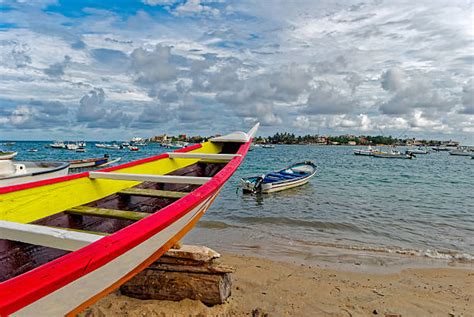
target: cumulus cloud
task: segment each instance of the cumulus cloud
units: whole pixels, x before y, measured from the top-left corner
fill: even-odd
[[[451,94],[444,94],[434,84],[429,78],[425,78],[420,75],[415,79],[409,80],[403,85],[398,85],[393,96],[387,101],[380,106],[380,110],[383,114],[394,115],[406,114],[411,113],[420,108],[432,109],[432,111],[444,109],[449,110],[452,106],[453,102]]]
[[[474,115],[474,82],[471,78],[466,84],[463,88],[462,93],[462,103],[463,107],[461,111],[461,113],[465,114]]]
[[[101,88],[95,88],[87,94],[82,97],[80,101],[80,105],[77,112],[77,122],[91,122],[99,120],[104,118],[106,111],[102,107],[105,100],[105,91]]]
[[[68,122],[66,117],[68,110],[66,106],[59,102],[53,102],[31,101],[30,103],[17,105],[6,117],[5,123],[19,129],[32,129],[57,128],[66,126]]]
[[[390,69],[383,73],[381,77],[381,85],[384,90],[389,91],[397,91],[404,88],[405,84],[404,79],[405,81],[406,76],[402,70],[395,68],[394,69]]]
[[[44,69],[44,73],[52,77],[59,77],[63,75],[64,75],[64,70],[68,65],[71,61],[71,57],[65,54],[63,62],[55,63],[49,66],[48,68]]]
[[[357,107],[356,102],[350,99],[346,96],[340,91],[336,88],[325,82],[320,82],[317,87],[312,90],[309,95],[308,100],[304,108],[303,107],[303,112],[309,114],[340,114],[353,112],[351,111]]]
[[[159,82],[172,80],[177,78],[178,71],[176,65],[171,62],[172,55],[170,46],[169,46],[159,44],[155,46],[154,50],[146,50],[142,48],[137,48],[132,52],[131,56],[132,70],[137,74],[136,82],[143,85],[153,85]]]

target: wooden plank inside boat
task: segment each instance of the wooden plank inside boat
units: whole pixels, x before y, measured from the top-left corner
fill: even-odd
[[[3,239],[15,241],[64,250],[73,251],[77,250],[104,237],[103,235],[99,235],[76,231],[65,230],[60,228],[54,228],[45,226],[28,224],[24,224],[6,221],[0,221],[0,239]]]
[[[119,191],[118,194],[123,195],[132,195],[137,196],[152,197],[173,198],[179,199],[187,195],[189,193],[184,192],[172,191],[158,190],[154,189],[134,188],[130,188]]]
[[[212,179],[209,177],[182,176],[163,175],[143,174],[114,173],[110,172],[90,172],[88,176],[92,179],[110,179],[114,180],[137,181],[144,181],[161,183],[180,184],[194,184],[201,185]]]
[[[232,160],[232,159],[237,156],[241,156],[238,154],[221,154],[201,153],[197,153],[175,152],[168,152],[169,158],[183,158],[194,159],[219,160],[228,161]]]
[[[82,215],[102,217],[106,218],[119,219],[138,221],[150,215],[149,213],[129,211],[110,209],[90,207],[88,206],[77,206],[79,207],[74,207],[65,211],[65,212],[69,214]]]

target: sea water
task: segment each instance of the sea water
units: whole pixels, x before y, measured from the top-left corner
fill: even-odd
[[[257,148],[249,153],[241,166],[226,184],[218,197],[190,235],[191,239],[236,252],[255,250],[259,252],[288,254],[301,253],[311,257],[311,247],[329,247],[344,250],[360,250],[417,255],[438,258],[473,261],[474,257],[474,160],[469,157],[452,156],[445,152],[434,152],[427,155],[419,155],[411,160],[385,159],[352,155],[354,147],[302,145],[278,145],[273,149]],[[278,170],[294,163],[309,160],[317,164],[317,174],[306,185],[277,193],[255,195],[243,194],[239,187],[240,178]],[[121,163],[168,151],[157,144],[142,147],[140,152],[132,152],[127,149],[118,151],[99,149],[89,142],[86,153],[45,148],[46,143],[34,142],[18,142],[13,146],[2,149],[19,151],[18,159],[60,160],[96,157],[108,153],[112,159],[122,157]],[[35,147],[39,152],[26,152]]]

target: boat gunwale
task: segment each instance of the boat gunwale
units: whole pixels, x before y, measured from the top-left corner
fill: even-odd
[[[110,262],[158,233],[191,211],[203,201],[218,191],[237,169],[245,157],[253,138],[248,141],[242,143],[236,153],[241,155],[235,157],[230,161],[215,175],[206,183],[182,198],[161,209],[157,212],[91,244],[8,280],[0,283],[0,315],[7,315],[19,310],[97,269]],[[6,187],[7,192],[45,185],[88,176],[88,171],[80,174],[56,178],[51,181],[41,181],[27,184],[27,186],[14,186]],[[101,171],[111,171],[168,157],[167,153],[105,169]],[[178,150],[180,152],[186,152],[201,148],[201,143]],[[26,290],[25,285],[29,285]]]

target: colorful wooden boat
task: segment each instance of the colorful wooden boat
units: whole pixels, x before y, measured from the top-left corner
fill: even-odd
[[[141,271],[163,254],[190,230],[212,203],[225,183],[243,161],[257,129],[257,125],[247,133],[237,132],[173,152],[166,153],[98,171],[75,174],[48,180],[0,189],[0,315],[46,316],[75,315],[86,307],[112,291]]]
[[[316,173],[316,165],[311,162],[307,161],[305,162],[297,163],[277,172],[273,172],[260,176],[250,177],[241,179],[241,184],[244,192],[261,193],[268,193],[275,192],[299,186],[306,184],[312,176],[313,177]]]

